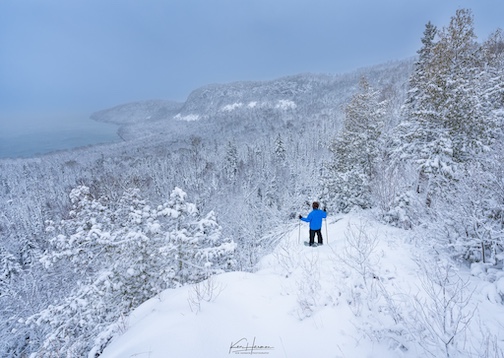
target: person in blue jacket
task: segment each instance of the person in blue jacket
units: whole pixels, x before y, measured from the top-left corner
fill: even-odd
[[[309,246],[314,246],[314,241],[315,235],[317,235],[318,245],[323,245],[323,240],[321,231],[322,225],[322,220],[327,217],[326,208],[322,210],[319,209],[319,203],[315,201],[311,204],[313,209],[305,219],[302,215],[299,215],[299,219],[309,223]]]

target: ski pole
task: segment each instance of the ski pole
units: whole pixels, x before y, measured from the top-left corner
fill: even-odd
[[[325,223],[326,233],[326,241],[328,245],[329,243],[328,230],[327,219],[328,218],[324,219]]]
[[[297,242],[299,245],[300,241],[300,237],[301,227],[301,223],[299,219],[298,230],[298,242]]]

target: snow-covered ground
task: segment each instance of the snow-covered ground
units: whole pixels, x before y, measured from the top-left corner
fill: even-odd
[[[305,247],[302,242],[308,230],[304,223],[297,226],[279,243],[274,252],[263,259],[254,273],[234,272],[216,276],[199,284],[166,291],[143,304],[124,320],[124,330],[105,350],[102,358],[121,357],[226,357],[245,354],[272,357],[441,357],[498,357],[503,338],[504,309],[499,299],[498,285],[474,279],[469,271],[453,265],[439,256],[434,259],[409,232],[384,226],[365,217],[363,213],[329,218],[322,231],[329,243],[315,248]]]

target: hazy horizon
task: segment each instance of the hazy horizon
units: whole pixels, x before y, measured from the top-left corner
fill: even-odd
[[[504,2],[495,0],[480,2],[461,0],[441,2],[434,0],[413,0],[406,2],[364,0],[349,2],[336,2],[324,0],[303,0],[293,3],[286,0],[230,0],[169,2],[161,1],[112,3],[95,0],[65,2],[56,0],[39,1],[33,0],[3,0],[0,5],[0,112],[94,111],[133,101],[156,99],[184,101],[192,90],[207,84],[251,80],[267,80],[300,73],[320,73],[337,74],[389,61],[404,59],[416,55],[426,22],[430,21],[439,28],[447,26],[458,8],[473,9],[476,33],[481,41],[503,24]]]

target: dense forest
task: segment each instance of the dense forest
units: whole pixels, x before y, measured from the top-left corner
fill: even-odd
[[[99,356],[131,310],[163,290],[200,281],[216,273],[233,270],[253,271],[258,260],[272,249],[282,236],[282,227],[308,208],[305,202],[318,199],[333,213],[369,209],[380,221],[408,230],[417,230],[434,252],[447,251],[458,264],[484,263],[488,273],[480,279],[494,280],[504,261],[504,33],[499,29],[482,42],[475,37],[472,12],[461,8],[442,29],[428,22],[422,37],[422,45],[416,58],[383,64],[342,75],[301,74],[270,81],[210,85],[193,91],[185,103],[154,101],[127,104],[94,113],[93,120],[119,123],[122,142],[58,152],[30,159],[0,159],[0,356],[26,357]]]

